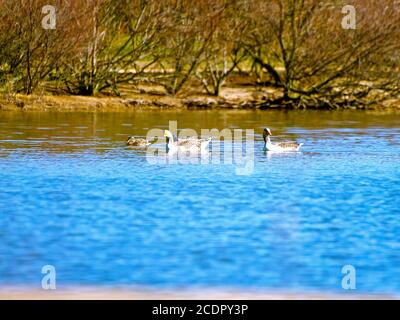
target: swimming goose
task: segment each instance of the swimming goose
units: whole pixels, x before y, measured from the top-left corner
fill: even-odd
[[[167,150],[173,152],[177,151],[181,151],[188,152],[186,151],[204,152],[209,144],[211,140],[211,138],[205,139],[200,139],[192,137],[188,138],[180,139],[178,140],[169,130],[165,130],[164,133],[164,137],[166,137],[167,146]]]
[[[303,143],[290,142],[276,143],[272,143],[270,139],[270,137],[272,134],[270,129],[269,128],[265,128],[263,132],[263,136],[265,144],[264,145],[264,150],[268,151],[277,152],[295,152],[299,151]]]
[[[141,138],[137,138],[132,136],[130,137],[129,137],[126,143],[128,146],[145,147],[149,146],[151,144],[147,139]]]

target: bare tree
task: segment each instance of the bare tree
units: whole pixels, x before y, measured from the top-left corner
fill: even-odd
[[[225,6],[223,10],[214,25],[215,30],[210,41],[210,45],[205,49],[203,67],[198,69],[197,76],[200,80],[204,88],[208,94],[218,96],[225,81],[238,65],[246,56],[246,51],[241,48],[241,37],[246,29],[246,21],[237,16],[237,12],[240,11],[244,1],[234,1],[227,3],[222,1],[221,5]]]
[[[8,73],[13,75],[10,81],[14,81],[16,90],[30,95],[38,86],[41,82],[49,76],[53,70],[58,67],[63,59],[69,59],[73,54],[73,49],[80,36],[79,27],[70,16],[76,11],[73,3],[67,3],[61,0],[52,2],[58,10],[57,15],[57,27],[54,29],[47,29],[43,28],[42,21],[44,16],[41,9],[49,2],[44,0],[5,0],[0,3],[1,7],[1,11],[4,18],[0,23],[3,29],[8,35],[3,34],[2,39],[6,44],[1,53],[5,59],[2,63],[2,68]]]
[[[146,1],[140,0],[129,1],[125,0],[120,1],[110,0],[87,0],[87,14],[89,18],[86,28],[90,33],[86,45],[82,48],[80,56],[64,67],[64,79],[69,92],[84,95],[91,95],[109,88],[119,95],[118,84],[129,82],[137,78],[159,59],[155,49],[158,35],[162,27],[160,19],[161,11],[161,5],[159,1],[151,0]]]
[[[160,45],[160,49],[163,54],[162,59],[158,64],[162,71],[161,80],[157,81],[161,83],[169,94],[176,95],[190,78],[195,74],[196,70],[203,60],[205,51],[211,43],[221,15],[225,9],[225,5],[221,1],[205,0],[201,0],[194,2],[187,0],[169,0],[164,2],[165,8],[167,14],[164,27],[165,31]]]
[[[247,66],[250,57],[251,63],[268,76],[268,80],[282,93],[280,98],[267,104],[282,104],[288,106],[322,106],[333,107],[349,104],[376,103],[399,95],[400,47],[400,8],[398,0],[358,0],[322,2],[318,0],[199,0],[195,2],[188,0],[52,0],[57,10],[57,28],[48,30],[42,27],[43,7],[48,4],[48,0],[0,0],[0,85],[10,84],[18,92],[30,94],[44,83],[62,83],[70,94],[89,95],[111,89],[115,94],[120,95],[119,85],[126,83],[132,84],[145,77],[151,81],[162,85],[168,94],[177,95],[195,75],[208,94],[218,95],[224,82],[238,66]],[[341,22],[344,16],[342,9],[345,4],[356,8],[356,29],[344,29]]]
[[[278,103],[284,103],[304,105],[311,104],[329,104],[333,106],[337,102],[348,103],[349,99],[364,97],[379,83],[371,76],[378,73],[381,79],[385,78],[383,70],[386,68],[382,62],[377,65],[373,63],[373,57],[388,57],[399,48],[398,26],[399,12],[390,9],[394,2],[390,0],[380,1],[350,1],[357,9],[357,26],[355,30],[347,30],[342,28],[341,22],[343,18],[342,9],[344,3],[340,1],[332,1],[328,4],[321,5],[319,0],[276,0],[266,3],[253,0],[248,15],[253,27],[252,32],[247,33],[243,42],[246,49],[253,58],[271,77],[276,85],[282,88],[283,94]]]

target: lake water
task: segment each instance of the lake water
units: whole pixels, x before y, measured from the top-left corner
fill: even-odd
[[[400,113],[331,112],[303,111],[138,111],[129,113],[0,113],[0,286],[27,285],[40,289],[43,265],[53,265],[57,272],[57,287],[80,285],[165,287],[169,288],[216,287],[294,291],[342,292],[342,266],[353,265],[356,271],[357,293],[400,293]],[[144,136],[152,128],[166,129],[170,120],[176,120],[179,128],[192,128],[200,132],[201,128],[255,129],[254,168],[248,175],[238,175],[236,163],[151,163],[144,150],[125,147],[125,140],[130,135]],[[273,141],[296,140],[305,143],[301,153],[287,154],[271,154],[263,152],[262,131],[263,127],[271,127]]]

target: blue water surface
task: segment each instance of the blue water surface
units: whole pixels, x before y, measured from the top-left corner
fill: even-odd
[[[356,112],[305,112],[301,113],[204,111],[158,112],[143,111],[135,113],[74,114],[70,113],[0,113],[0,285],[29,285],[40,288],[42,276],[41,269],[44,265],[54,265],[57,271],[57,286],[86,285],[171,287],[228,287],[252,289],[342,292],[342,266],[351,265],[356,268],[357,292],[400,294],[400,115]],[[150,163],[144,151],[126,147],[123,143],[129,134],[144,135],[151,128],[166,128],[173,118],[181,128],[250,128],[255,130],[254,170],[248,175],[237,175],[237,164],[165,163]],[[287,154],[269,154],[262,151],[262,129],[265,125],[272,129],[275,141],[297,140],[305,143],[301,153]]]

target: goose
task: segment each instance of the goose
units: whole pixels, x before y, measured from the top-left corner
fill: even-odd
[[[165,130],[164,133],[164,137],[166,137],[167,149],[169,151],[173,152],[177,151],[181,151],[188,152],[186,151],[204,152],[212,139],[211,137],[207,139],[200,139],[192,137],[188,138],[180,139],[178,140],[169,130]]]
[[[131,136],[131,138],[130,136],[126,142],[126,143],[128,146],[145,147],[149,146],[151,144],[148,140],[143,138],[139,138]]]
[[[292,142],[272,143],[270,139],[270,137],[272,134],[270,129],[269,128],[265,128],[263,132],[263,138],[265,143],[264,146],[264,150],[268,151],[277,152],[298,152],[303,144],[303,143]]]

